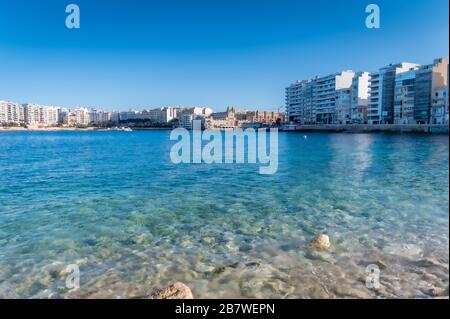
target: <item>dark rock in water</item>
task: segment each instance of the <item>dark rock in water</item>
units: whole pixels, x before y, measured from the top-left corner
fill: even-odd
[[[84,242],[85,244],[89,246],[93,246],[97,245],[97,240],[93,239],[86,239]]]
[[[180,282],[178,282],[164,289],[159,289],[155,291],[150,294],[149,299],[194,299],[191,291],[189,287],[184,284]]]
[[[213,274],[218,275],[218,274],[222,274],[224,271],[225,273],[226,267],[222,266],[220,267],[216,267],[218,268],[214,269]]]
[[[243,252],[247,252],[251,250],[252,248],[252,246],[247,244],[243,244],[243,245],[239,247],[239,251]]]
[[[251,268],[258,268],[260,265],[260,263],[256,262],[249,262],[251,263],[247,263],[246,266],[246,267]]]
[[[374,263],[382,270],[387,268],[387,266],[386,262],[385,262],[382,260],[378,260]]]

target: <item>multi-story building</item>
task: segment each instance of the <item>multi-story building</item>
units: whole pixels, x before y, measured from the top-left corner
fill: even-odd
[[[313,115],[317,124],[331,124],[336,122],[336,92],[344,89],[350,89],[352,84],[352,80],[355,75],[355,72],[349,70],[315,79],[313,87]]]
[[[435,88],[432,94],[431,117],[431,124],[449,124],[448,111],[448,96],[447,98],[448,88],[446,87],[439,88]]]
[[[316,122],[313,116],[313,80],[303,80],[301,81],[297,81],[290,86],[286,88],[286,113],[287,121],[302,124],[311,124]]]
[[[417,67],[402,73],[397,74],[395,82],[394,110],[394,124],[415,124],[414,114],[415,98],[415,83],[416,73]]]
[[[391,64],[382,68],[377,72],[371,74],[369,90],[370,90],[370,94],[368,114],[368,124],[392,124],[394,121],[395,80],[397,75],[419,66],[418,64],[403,62],[396,64]]]
[[[74,111],[76,118],[76,125],[84,126],[88,126],[90,123],[90,113],[88,109],[86,108],[81,107],[74,110]]]
[[[351,123],[351,98],[352,88],[348,89],[341,89],[336,91],[335,106],[335,119],[332,123],[343,124],[347,124]]]
[[[150,118],[153,122],[166,124],[177,118],[179,110],[178,108],[170,107],[162,107],[156,109],[150,110]]]
[[[336,97],[340,90],[350,89],[352,85],[352,81],[355,74],[353,71],[342,71],[344,72],[332,74],[324,77],[317,77],[311,80],[298,81],[294,83],[286,89],[286,110],[288,121],[304,124],[330,124],[336,122]]]
[[[89,118],[89,124],[97,124],[104,123],[109,121],[109,113],[105,111],[93,109],[88,112]]]
[[[26,123],[25,115],[25,111],[22,105],[16,103],[3,101],[0,101],[0,124],[13,124],[20,125]]]
[[[284,113],[280,112],[268,111],[247,111],[246,114],[246,121],[249,122],[267,124],[274,124],[280,122],[284,122]]]
[[[359,72],[355,74],[352,80],[351,103],[351,123],[356,124],[362,124],[367,123],[367,118],[369,95],[369,83],[370,77],[369,72]]]
[[[180,113],[179,120],[179,127],[185,128],[190,130],[193,126],[193,123],[192,123],[195,118],[195,116],[193,113],[185,111],[184,111]]]
[[[33,126],[55,126],[60,123],[61,115],[61,108],[55,107],[36,104],[22,104],[25,114],[26,124]]]
[[[236,111],[234,107],[227,107],[226,111],[222,112],[218,112],[212,113],[211,112],[208,125],[212,128],[218,128],[222,129],[229,128],[233,128],[237,127],[238,122],[236,116]]]
[[[63,124],[67,126],[76,126],[77,124],[77,116],[75,112],[71,112],[69,111],[64,115]]]
[[[448,83],[448,60],[446,59],[440,58],[435,60],[432,64],[420,67],[416,72],[414,106],[414,118],[417,124],[426,124],[433,121],[431,117],[432,96],[437,89],[446,87]]]

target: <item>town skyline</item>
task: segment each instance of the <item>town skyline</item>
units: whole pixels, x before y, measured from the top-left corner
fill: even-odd
[[[177,105],[208,105],[219,111],[233,105],[256,109],[265,106],[271,109],[284,105],[282,90],[293,81],[330,73],[336,70],[375,71],[380,65],[408,61],[424,64],[436,57],[448,57],[448,5],[446,1],[435,0],[427,2],[377,1],[381,11],[381,29],[366,29],[364,22],[366,17],[365,4],[358,1],[347,1],[343,3],[287,1],[280,3],[211,3],[199,1],[188,6],[181,2],[173,6],[163,3],[132,1],[126,4],[126,10],[114,3],[108,5],[106,13],[100,2],[76,1],[81,11],[81,29],[69,30],[63,25],[66,16],[64,5],[40,4],[25,0],[20,0],[3,7],[5,2],[0,1],[0,66],[4,75],[0,80],[0,98],[7,100],[69,107],[86,106],[102,107],[107,110],[124,110],[134,107]],[[43,19],[34,19],[37,12]]]

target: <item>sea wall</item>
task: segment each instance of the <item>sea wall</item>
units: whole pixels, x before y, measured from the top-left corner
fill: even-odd
[[[318,131],[341,132],[363,133],[376,132],[403,133],[436,133],[449,134],[449,125],[436,125],[438,124],[428,125],[421,124],[413,125],[384,124],[377,125],[355,124],[330,124],[328,125],[286,125],[281,128],[282,131]]]

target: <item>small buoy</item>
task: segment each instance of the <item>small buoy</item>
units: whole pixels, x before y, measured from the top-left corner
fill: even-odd
[[[305,134],[303,137],[306,141],[307,137]]]

